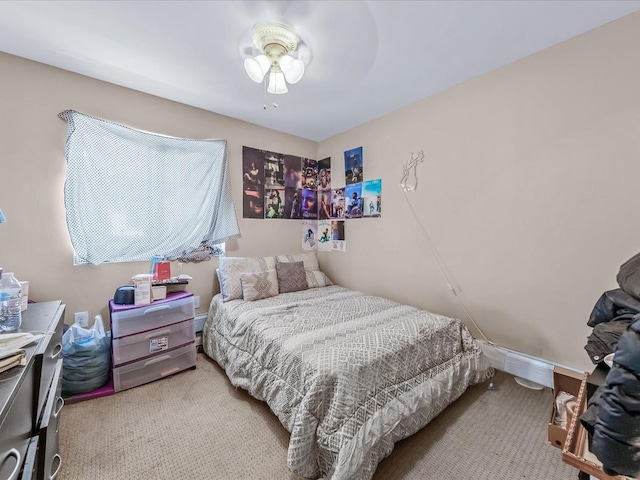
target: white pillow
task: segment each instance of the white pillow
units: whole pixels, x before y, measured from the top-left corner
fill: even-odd
[[[243,293],[243,297],[245,301],[253,301],[272,297],[279,294],[279,285],[276,270],[270,270],[266,272],[257,272],[241,273],[241,281]]]
[[[234,299],[239,299],[243,298],[243,291],[240,278],[242,273],[259,272],[265,272],[275,269],[275,257],[219,257],[219,276],[221,293],[224,302]]]

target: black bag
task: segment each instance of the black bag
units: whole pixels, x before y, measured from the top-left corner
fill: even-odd
[[[618,284],[623,291],[637,299],[640,299],[640,252],[622,264],[616,278]]]

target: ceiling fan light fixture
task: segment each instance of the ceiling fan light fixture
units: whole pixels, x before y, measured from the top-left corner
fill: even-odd
[[[284,75],[287,82],[291,84],[294,84],[300,81],[304,74],[305,66],[303,62],[288,55],[283,55],[279,62],[280,67]]]
[[[284,94],[288,92],[288,89],[285,80],[285,75],[281,72],[273,72],[273,68],[269,74],[269,75],[267,92],[271,94]]]
[[[293,30],[283,24],[266,24],[254,28],[252,35],[253,45],[261,54],[244,60],[245,71],[254,82],[259,83],[263,81],[267,73],[269,73],[267,81],[267,92],[273,94],[283,94],[288,92],[287,83],[294,84],[300,81],[305,71],[305,62],[290,55],[298,49],[299,38]]]
[[[261,55],[245,59],[244,64],[245,71],[252,80],[257,83],[261,83],[263,80],[266,74],[270,69],[271,65],[266,55]]]

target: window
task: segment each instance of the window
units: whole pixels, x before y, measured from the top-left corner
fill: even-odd
[[[225,141],[180,139],[140,131],[73,111],[68,110],[59,114],[68,124],[66,144],[67,172],[65,184],[65,201],[67,225],[74,250],[74,264],[97,264],[113,262],[146,261],[154,255],[163,255],[169,259],[194,258],[195,252],[215,251],[221,243],[240,236],[231,194]]]

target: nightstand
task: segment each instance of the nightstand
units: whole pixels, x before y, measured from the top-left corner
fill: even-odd
[[[189,368],[195,368],[196,362],[195,330],[193,294],[189,292],[176,292],[167,295],[165,299],[156,301],[147,305],[120,305],[109,302],[112,338],[112,358],[114,391],[117,392],[159,379]]]

